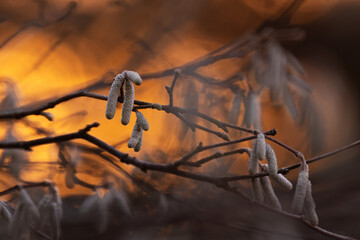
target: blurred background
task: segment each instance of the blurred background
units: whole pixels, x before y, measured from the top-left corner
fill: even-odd
[[[359,139],[360,65],[360,28],[356,25],[360,20],[360,4],[355,0],[305,0],[291,16],[290,21],[277,21],[291,4],[293,0],[233,0],[225,1],[127,0],[87,1],[45,0],[1,0],[0,8],[0,111],[5,112],[20,106],[35,106],[80,89],[107,95],[114,76],[126,69],[137,71],[142,76],[187,64],[231,42],[237,43],[248,36],[256,36],[241,50],[252,49],[240,57],[227,58],[182,74],[175,88],[175,105],[196,109],[219,120],[266,131],[274,128],[278,130],[277,139],[303,152],[307,159],[351,143]],[[46,145],[34,148],[32,152],[21,152],[15,157],[7,157],[2,150],[0,181],[1,191],[22,181],[41,181],[48,179],[56,182],[64,201],[64,215],[62,223],[62,239],[304,239],[327,239],[296,222],[253,207],[238,197],[212,186],[156,172],[144,173],[125,164],[116,169],[88,149],[89,145],[82,141],[74,141],[73,145]],[[137,154],[126,146],[136,118],[126,126],[120,124],[120,107],[112,121],[105,118],[106,102],[87,98],[78,98],[61,104],[48,111],[55,117],[53,122],[39,116],[31,116],[18,120],[1,120],[0,131],[3,140],[25,140],[73,132],[96,120],[101,126],[91,131],[93,135],[125,152],[144,160],[162,163],[177,159],[194,149],[201,140],[205,144],[221,142],[220,138],[198,131],[194,133],[178,119],[167,113],[154,110],[141,111],[150,123],[150,130],[144,133],[143,149]],[[360,210],[359,149],[353,149],[310,165],[310,174],[321,227],[340,234],[360,237]],[[128,216],[120,210],[108,215],[109,221],[106,230],[97,230],[96,212],[89,218],[80,214],[78,209],[82,202],[92,191],[79,185],[71,186],[66,182],[67,167],[61,164],[61,155],[77,159],[77,178],[95,184],[110,180],[127,195],[132,215]],[[199,169],[187,169],[213,176],[227,176],[247,174],[247,154],[220,158]],[[164,87],[171,84],[172,76],[160,77],[145,77],[143,85],[135,87],[135,99],[153,103],[168,104],[168,96]],[[272,144],[278,157],[279,168],[294,164],[299,161],[288,152]],[[285,210],[289,210],[293,193],[275,189]],[[273,31],[275,36],[256,45],[256,39],[267,31]],[[246,192],[250,193],[248,180],[231,183]],[[280,84],[270,77],[277,75],[270,70],[277,69],[284,75]],[[247,135],[231,130],[230,135],[233,140]],[[215,127],[199,119],[187,118],[209,128]],[[239,147],[253,147],[251,142],[221,150],[233,150]],[[286,175],[295,183],[297,176],[297,170]],[[253,107],[260,109],[255,115],[248,110]],[[214,150],[198,156],[199,158],[213,154]],[[7,236],[3,223],[0,235]],[[42,190],[34,189],[34,196]],[[256,100],[251,102],[253,91]],[[299,69],[298,62],[306,72]]]

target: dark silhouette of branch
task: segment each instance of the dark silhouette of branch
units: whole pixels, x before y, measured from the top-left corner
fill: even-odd
[[[171,174],[186,178],[213,184],[225,190],[239,195],[246,200],[263,208],[297,220],[314,230],[330,237],[337,239],[355,239],[353,238],[333,233],[319,227],[311,225],[303,216],[297,215],[284,211],[275,209],[269,206],[253,200],[252,198],[227,184],[228,179],[224,178],[216,178],[212,177],[179,170],[173,165],[179,161],[168,164],[161,164],[143,161],[129,155],[121,152],[112,146],[87,133],[94,127],[99,127],[98,123],[91,124],[88,124],[85,128],[81,129],[76,132],[52,137],[47,137],[28,141],[10,142],[0,142],[0,148],[22,148],[28,151],[32,147],[46,144],[55,143],[77,139],[83,139],[95,145],[119,159],[123,163],[132,165],[140,169],[145,172],[148,170],[157,171]],[[357,145],[360,143],[360,140],[354,143],[337,150],[332,153],[322,155],[322,157],[317,157],[316,160],[319,160]],[[16,190],[20,187],[18,185],[7,190],[0,192],[0,196],[10,193]],[[44,186],[49,185],[49,182],[30,184],[25,187]],[[195,154],[202,150],[211,148],[211,145],[204,147],[201,145],[191,154]],[[93,188],[95,186],[88,186],[89,188]],[[250,139],[254,138],[253,135]]]

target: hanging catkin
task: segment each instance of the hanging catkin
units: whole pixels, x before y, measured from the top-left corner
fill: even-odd
[[[118,74],[115,78],[112,84],[109,92],[107,104],[106,109],[106,118],[111,119],[114,117],[116,110],[117,102],[119,94],[119,92],[124,80],[124,76],[122,74]]]
[[[142,134],[143,136],[143,132],[141,130],[140,134],[140,138],[138,142],[134,148],[135,153],[136,152],[139,152],[141,150],[143,139]]]
[[[265,135],[263,133],[259,133],[258,135],[257,133],[257,137],[255,141],[257,152],[257,156],[259,160],[263,160],[265,158],[266,154],[266,148]]]
[[[266,144],[266,156],[268,163],[268,171],[270,176],[276,176],[278,171],[277,165],[277,161],[275,153],[269,144]]]
[[[260,179],[258,178],[251,178],[251,188],[253,197],[256,201],[263,202],[264,202],[264,192],[260,182]]]
[[[299,213],[303,210],[304,202],[309,181],[308,179],[309,175],[309,171],[307,163],[304,161],[302,162],[301,163],[300,170],[296,187],[294,198],[292,203],[292,207],[293,211]]]
[[[265,176],[260,178],[260,181],[262,188],[263,189],[266,201],[273,207],[277,209],[281,209],[281,205],[279,200],[276,195],[273,188],[269,177],[267,176]],[[263,168],[261,165],[262,173],[264,169]]]
[[[142,129],[137,120],[134,126],[130,140],[128,142],[128,146],[129,148],[133,148],[137,145],[139,141],[142,137]]]
[[[126,125],[129,123],[131,114],[133,108],[134,98],[134,87],[131,81],[127,80],[125,82],[125,92],[123,105],[122,112],[121,124]]]
[[[248,161],[248,171],[250,174],[251,175],[257,174],[258,172],[258,161],[256,151],[257,151],[257,147],[255,143],[254,142],[252,153],[251,151],[250,157]]]
[[[149,129],[149,124],[147,120],[145,118],[141,112],[137,111],[136,112],[136,116],[137,120],[136,121],[139,125],[144,131],[148,131]]]
[[[275,174],[277,175],[272,175],[270,176],[278,185],[284,189],[289,191],[292,190],[293,186],[291,182],[284,176],[281,174]],[[268,166],[269,165],[265,164],[263,166],[262,164],[262,169],[267,172],[268,172]]]
[[[306,219],[308,219],[311,224],[315,226],[318,225],[319,222],[318,217],[316,211],[316,206],[312,196],[312,190],[311,183],[312,182],[308,181],[308,186],[306,192],[305,200],[304,205],[304,212]]]
[[[123,75],[128,79],[132,81],[133,83],[137,85],[141,85],[142,84],[142,80],[140,76],[137,72],[126,70],[124,72],[123,70]]]

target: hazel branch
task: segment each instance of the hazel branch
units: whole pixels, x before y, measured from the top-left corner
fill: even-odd
[[[236,189],[229,186],[224,179],[207,176],[184,171],[174,168],[173,164],[160,164],[142,161],[119,151],[112,146],[104,142],[99,139],[88,134],[88,132],[93,127],[99,126],[97,125],[99,124],[93,123],[78,131],[73,133],[52,137],[47,137],[40,139],[18,142],[5,142],[0,143],[0,148],[20,148],[29,149],[30,147],[52,143],[59,141],[66,141],[74,139],[83,139],[95,145],[114,156],[118,158],[121,162],[132,165],[144,171],[150,170],[163,172],[199,181],[211,183],[225,190],[239,195],[248,201],[268,210],[272,211],[297,220],[301,222],[310,228],[323,234],[336,239],[353,239],[353,238],[333,233],[322,228],[313,226],[306,220],[302,216],[293,214],[280,210],[275,209],[261,203],[255,202],[248,196],[244,193],[239,191]],[[226,143],[216,144],[205,147],[201,145],[190,154],[188,154],[186,158],[188,159],[199,152],[216,146],[220,146],[225,144],[229,144],[229,142]],[[358,145],[360,141],[354,143],[340,149],[333,151],[333,154],[347,149],[354,146]],[[14,187],[0,193],[0,196],[16,190],[20,187]],[[42,183],[34,184],[34,186],[42,186],[48,184],[48,182],[44,182]],[[255,138],[256,136],[247,137],[247,140]],[[330,154],[325,154],[323,158],[327,157]],[[178,161],[177,164],[182,164],[183,162]],[[245,138],[237,140],[243,141]]]

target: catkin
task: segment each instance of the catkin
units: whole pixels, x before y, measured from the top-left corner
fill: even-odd
[[[140,76],[137,72],[125,70],[124,72],[123,70],[123,74],[124,74],[126,78],[130,80],[137,85],[141,85],[142,84],[142,80]]]
[[[100,201],[100,199],[97,193],[96,193],[93,195],[89,196],[84,200],[79,209],[79,212],[83,214],[85,214],[90,211],[91,211],[96,208]]]
[[[130,118],[133,107],[134,101],[134,87],[132,83],[132,82],[127,80],[126,82],[125,80],[125,92],[123,106],[122,110],[122,114],[121,123],[124,125],[126,125],[130,122]]]
[[[313,226],[314,226],[318,225],[319,222],[318,217],[316,211],[316,206],[314,201],[312,197],[312,190],[311,183],[312,182],[308,181],[308,186],[306,192],[305,200],[304,205],[304,210],[305,216]]]
[[[272,175],[270,176],[278,185],[284,189],[289,191],[292,190],[293,186],[291,182],[284,176],[281,174],[275,174],[277,175]],[[268,172],[268,166],[269,165],[265,164],[261,166],[261,167],[263,171]]]
[[[293,211],[299,213],[302,211],[304,204],[304,202],[309,181],[308,179],[309,175],[308,164],[307,166],[306,162],[302,162],[301,165],[297,183],[293,201],[292,203],[292,207]]]
[[[109,92],[107,104],[106,109],[106,118],[111,119],[114,117],[116,111],[117,101],[119,94],[119,92],[124,80],[124,76],[122,74],[118,74],[115,78],[112,84]]]
[[[274,151],[269,144],[266,144],[266,156],[268,163],[268,171],[270,176],[276,176],[278,171],[277,165],[277,161],[276,156]]]
[[[264,192],[265,198],[269,204],[273,207],[277,209],[281,209],[281,205],[279,200],[276,195],[274,191],[269,177],[267,176],[260,178],[260,182]]]
[[[263,133],[259,133],[258,135],[257,133],[257,138],[255,139],[255,143],[257,147],[257,156],[259,160],[263,160],[265,158],[266,154],[266,148],[265,135]]]
[[[137,119],[136,121],[139,125],[144,131],[148,131],[149,129],[149,125],[148,121],[147,121],[142,113],[138,111],[136,111],[136,115]]]
[[[128,146],[129,148],[133,148],[137,145],[139,141],[142,137],[142,129],[139,124],[137,120],[134,126],[130,140],[128,142]]]
[[[0,201],[1,214],[2,218],[8,222],[11,220],[12,215],[9,210],[7,204],[2,201]]]
[[[57,204],[54,202],[49,205],[49,216],[48,220],[50,224],[51,228],[51,233],[52,239],[59,239],[60,235],[60,218]]]
[[[256,151],[256,144],[254,144],[253,149],[253,150],[250,155],[250,157],[248,161],[248,171],[250,174],[251,175],[257,174],[258,172],[258,161]]]
[[[263,188],[260,182],[260,179],[258,178],[251,178],[251,186],[253,197],[256,201],[260,202],[264,202],[264,193]]]
[[[139,152],[141,150],[143,139],[142,134],[142,130],[140,133],[140,138],[138,142],[134,148],[134,150],[135,152]]]
[[[32,215],[36,216],[38,219],[40,216],[40,214],[37,207],[34,203],[31,198],[26,191],[22,188],[20,188],[20,194],[21,200],[26,207]]]

